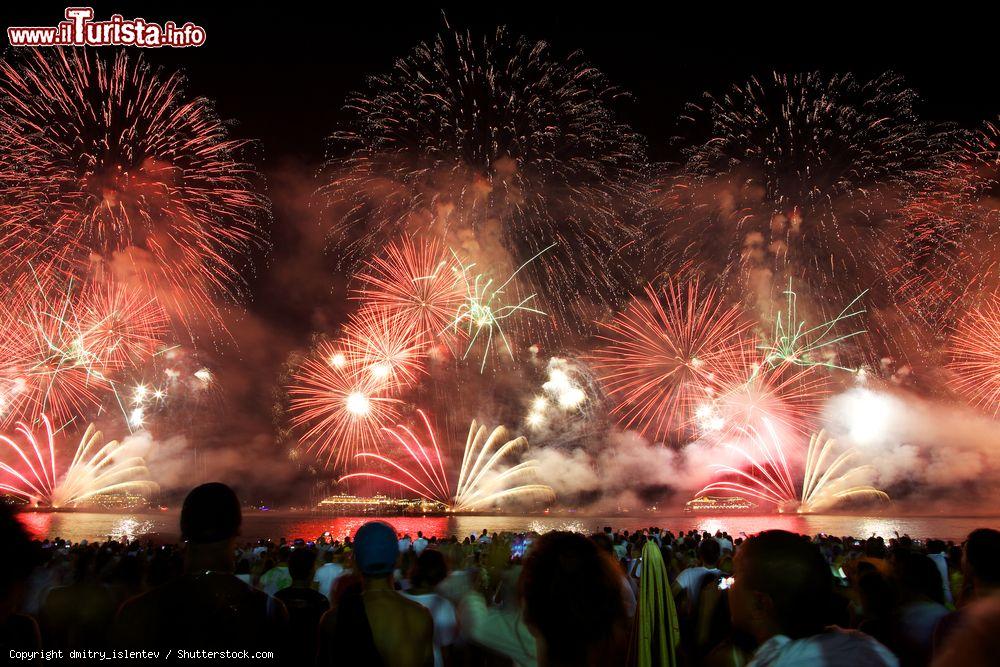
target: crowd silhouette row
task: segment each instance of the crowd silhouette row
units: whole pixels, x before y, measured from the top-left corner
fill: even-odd
[[[812,536],[770,530],[751,537],[652,528],[632,532],[607,529],[590,536],[569,532],[452,536],[398,535],[388,523],[370,521],[342,541],[326,534],[313,540],[243,542],[239,538],[242,511],[234,491],[220,483],[198,486],[186,497],[179,521],[183,542],[175,546],[123,538],[97,542],[30,539],[11,512],[2,514],[0,639],[5,653],[41,649],[159,649],[264,651],[280,664],[423,666],[515,665],[519,667],[613,665],[718,667],[759,666],[971,666],[1000,664],[1000,531],[977,529],[961,544],[932,539]]]

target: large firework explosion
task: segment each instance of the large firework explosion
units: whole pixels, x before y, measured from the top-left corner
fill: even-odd
[[[602,345],[592,353],[590,360],[606,390],[618,402],[612,411],[623,428],[636,430],[654,440],[689,433],[693,412],[701,401],[746,376],[736,367],[745,347],[753,345],[745,335],[752,326],[737,307],[725,307],[714,288],[701,292],[696,281],[683,285],[670,283],[659,293],[651,286],[646,287],[645,300],[635,299],[609,323],[603,325]]]
[[[406,237],[399,242],[390,243],[380,252],[371,257],[356,279],[360,284],[355,296],[361,301],[363,308],[375,308],[401,320],[415,331],[423,343],[430,346],[438,343],[445,335],[465,297],[462,272],[454,254],[436,240],[423,241],[414,238]]]
[[[1000,297],[992,296],[983,305],[972,308],[956,330],[951,346],[952,358],[949,367],[953,374],[951,386],[966,397],[970,403],[995,417],[1000,415]]]
[[[266,201],[253,191],[254,171],[241,157],[247,145],[233,138],[208,99],[185,96],[183,75],[165,73],[120,50],[109,58],[91,50],[34,49],[0,62],[0,136],[0,255],[5,279],[11,280],[31,266],[47,280],[82,279],[95,274],[108,275],[155,294],[163,308],[185,323],[203,316],[217,322],[216,299],[230,297],[242,286],[246,269],[239,257],[261,241],[258,221],[267,214]]]
[[[794,278],[808,287],[803,294],[823,320],[833,316],[829,304],[847,303],[866,290],[870,306],[865,344],[857,355],[869,361],[895,349],[890,333],[877,321],[880,310],[891,305],[890,274],[902,266],[899,210],[919,187],[926,171],[934,165],[946,137],[919,119],[914,110],[916,95],[897,75],[888,74],[863,82],[848,74],[829,76],[815,72],[802,74],[775,74],[732,87],[724,96],[706,96],[702,104],[692,105],[688,113],[705,127],[707,137],[688,145],[684,167],[666,177],[651,217],[653,239],[681,238],[679,243],[664,243],[667,266],[693,262],[728,290],[764,303],[772,298],[774,287]]]
[[[341,345],[328,341],[321,341],[301,363],[294,373],[288,390],[292,424],[303,431],[300,438],[306,451],[314,451],[328,465],[341,466],[352,460],[355,454],[367,450],[379,450],[380,429],[395,420],[400,401],[387,395],[384,379],[358,366],[344,353]]]
[[[587,322],[576,306],[592,301],[615,302],[625,270],[623,247],[636,239],[623,215],[638,203],[637,179],[643,163],[643,140],[615,117],[611,105],[618,93],[599,70],[587,64],[577,52],[564,59],[554,55],[547,44],[513,37],[501,28],[492,37],[478,38],[466,32],[445,32],[397,61],[391,71],[371,78],[367,87],[349,98],[347,107],[354,121],[333,136],[326,191],[330,198],[340,238],[346,238],[355,257],[370,254],[387,237],[420,231],[440,237],[478,263],[511,270],[552,244],[557,246],[524,273],[528,293],[544,289],[546,307],[556,310],[565,326]]]
[[[33,504],[57,508],[72,507],[103,494],[125,491],[136,491],[147,494],[157,489],[157,485],[148,479],[149,473],[142,459],[123,452],[123,446],[117,441],[102,443],[102,435],[92,424],[87,427],[68,467],[60,472],[58,468],[54,432],[49,418],[44,415],[40,418],[45,430],[45,441],[41,443],[35,433],[26,425],[18,424],[16,431],[27,446],[21,446],[12,438],[0,434],[0,442],[5,446],[4,459],[9,462],[0,462],[0,470],[10,478],[11,483],[0,484],[0,491],[15,495]]]

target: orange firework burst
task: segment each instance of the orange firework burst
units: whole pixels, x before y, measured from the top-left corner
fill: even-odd
[[[342,347],[327,341],[320,342],[294,373],[289,391],[293,425],[305,429],[300,439],[306,446],[306,451],[316,451],[320,457],[324,457],[326,465],[342,466],[362,450],[378,450],[380,428],[397,417],[399,401],[382,394],[383,382],[357,367],[349,357],[345,357]]]
[[[214,299],[231,295],[242,283],[243,271],[233,261],[259,242],[258,220],[266,215],[266,202],[252,190],[253,168],[236,158],[246,143],[228,138],[228,129],[206,98],[184,98],[184,78],[178,73],[166,75],[120,50],[110,59],[93,50],[33,49],[18,57],[0,62],[0,134],[4,136],[0,160],[0,254],[6,275],[23,273],[30,262],[41,274],[84,278],[96,269],[144,286],[169,312],[185,321],[196,315],[218,320]]]
[[[952,340],[952,361],[948,366],[955,373],[950,383],[952,387],[962,394],[974,405],[995,417],[1000,415],[1000,298],[993,294],[980,306],[972,308],[958,328]]]
[[[444,334],[465,296],[460,267],[450,252],[436,241],[423,242],[405,238],[401,242],[391,243],[378,255],[370,259],[365,269],[356,277],[363,285],[356,293],[365,303],[407,323],[423,341],[430,344]]]
[[[383,310],[374,308],[366,308],[353,315],[344,329],[342,349],[350,365],[357,373],[370,376],[383,390],[392,392],[415,383],[424,370],[423,355],[425,345],[407,321],[393,317]]]
[[[752,325],[736,307],[724,307],[713,288],[700,297],[698,282],[692,281],[685,287],[670,282],[659,294],[651,285],[645,289],[647,300],[636,299],[610,323],[601,325],[608,332],[599,337],[607,343],[594,352],[590,359],[604,387],[618,401],[612,410],[623,427],[635,429],[656,440],[671,433],[678,434],[689,428],[691,414],[701,400],[715,395],[720,387],[731,386],[747,378],[735,370],[739,365],[737,361],[751,343],[744,335]]]

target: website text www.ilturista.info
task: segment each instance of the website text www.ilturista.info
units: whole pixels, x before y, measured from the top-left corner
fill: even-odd
[[[9,42],[13,47],[26,46],[34,47],[53,46],[134,46],[146,48],[172,47],[179,48],[199,46],[204,44],[207,36],[204,28],[189,22],[179,26],[173,20],[161,24],[147,21],[142,18],[125,19],[122,15],[116,14],[106,21],[94,21],[94,10],[90,7],[70,7],[65,10],[65,19],[54,26],[24,26],[7,28]]]

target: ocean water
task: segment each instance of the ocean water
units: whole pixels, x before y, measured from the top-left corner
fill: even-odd
[[[974,529],[982,527],[1000,529],[1000,516],[789,515],[703,514],[589,516],[566,514],[542,516],[494,515],[411,516],[376,517],[372,516],[337,517],[313,513],[255,512],[245,514],[241,534],[246,541],[262,538],[314,539],[326,531],[339,538],[352,533],[363,523],[378,518],[392,524],[400,534],[422,532],[428,536],[464,536],[487,529],[491,532],[567,530],[590,532],[601,530],[605,526],[630,530],[656,526],[675,531],[695,528],[706,531],[724,530],[735,536],[741,533],[752,534],[769,529],[780,529],[807,534],[825,533],[841,536],[867,537],[873,535],[892,537],[896,532],[918,538],[939,538],[960,541]],[[74,541],[103,539],[109,536],[149,537],[161,541],[176,541],[178,537],[178,513],[165,511],[146,513],[28,512],[17,515],[30,533],[39,539],[60,537]]]

